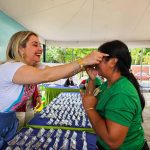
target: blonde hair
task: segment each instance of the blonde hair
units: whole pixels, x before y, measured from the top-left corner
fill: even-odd
[[[30,37],[31,36],[33,35],[37,37],[39,36],[35,33],[31,31],[20,31],[16,33],[11,37],[6,50],[6,61],[10,61],[11,60],[19,62],[22,61],[20,62],[24,62],[24,60],[23,56],[20,52],[20,50],[19,52],[20,48],[24,48],[26,47],[26,43],[27,43]]]

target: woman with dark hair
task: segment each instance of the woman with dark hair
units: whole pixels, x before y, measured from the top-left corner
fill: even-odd
[[[108,54],[108,56],[104,56],[101,61],[97,66],[96,64],[96,69],[91,67],[86,69],[90,79],[89,82],[88,87],[85,94],[81,93],[82,94],[83,104],[85,110],[96,133],[98,137],[97,141],[97,145],[98,149],[103,150],[115,149],[132,150],[138,150],[149,149],[144,139],[144,131],[142,125],[142,111],[145,105],[145,101],[140,91],[139,85],[134,75],[130,72],[131,62],[131,58],[130,53],[127,46],[121,41],[117,40],[105,43],[98,48],[98,52]],[[94,84],[95,72],[97,71],[99,75],[107,79],[107,81],[103,83],[99,90],[99,94],[95,97],[93,93],[95,89]]]
[[[64,84],[65,87],[71,86],[75,86],[74,82],[73,81],[72,77],[71,77],[67,78],[67,79]]]

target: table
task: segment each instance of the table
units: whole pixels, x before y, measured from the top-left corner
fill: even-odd
[[[84,110],[82,105],[81,96],[79,92],[64,92],[60,94],[49,104],[39,113],[36,114],[32,120],[28,123],[28,127],[41,128],[52,129],[50,128],[69,130],[77,130],[84,131],[93,132],[93,130],[91,127],[91,125],[87,116]]]
[[[45,90],[45,97],[46,101],[45,99],[45,105],[49,104],[50,102],[62,92],[79,92],[79,88],[77,86],[73,86],[65,87],[62,85],[56,85],[46,84],[42,84],[44,85],[40,85],[43,87],[39,89]]]
[[[73,131],[57,130],[52,130],[54,129],[49,130],[41,129],[43,130],[43,134],[39,134],[40,129],[27,128],[23,128],[22,130],[18,132],[14,138],[10,141],[9,142],[9,147],[6,148],[9,149],[23,149],[34,149],[32,150],[41,149],[39,150],[46,149],[52,150],[57,149],[63,149],[68,150],[73,149],[71,145],[75,142],[76,142],[76,145],[74,149],[81,150],[79,149],[90,150],[95,150],[96,148],[96,135],[90,133],[78,131]],[[67,147],[62,147],[64,143],[65,139],[67,139]],[[25,132],[30,130],[32,132],[28,132],[30,134],[28,134]],[[76,133],[76,137],[74,141],[73,135],[75,135]],[[69,133],[67,137],[66,134],[66,133],[68,132]],[[84,149],[83,147],[84,144]],[[47,146],[46,144],[47,142]]]
[[[19,149],[34,149],[32,150],[40,149],[38,150],[47,149],[52,150],[59,149],[63,149],[67,150],[74,149],[95,150],[96,148],[96,139],[97,139],[96,135],[93,131],[93,129],[89,125],[89,121],[85,112],[82,105],[81,96],[79,92],[64,92],[59,94],[56,98],[54,98],[52,102],[46,106],[43,110],[34,117],[25,128],[21,129],[11,141],[9,141],[9,145],[6,150]],[[67,122],[69,121],[73,122],[71,124],[67,124],[65,125],[59,123],[62,122],[62,121],[64,117]],[[47,125],[47,121],[53,119],[51,123]],[[78,124],[74,123],[78,120]],[[85,122],[84,126],[82,123],[85,121]],[[39,117],[42,115],[44,117]],[[60,122],[57,122],[58,119]]]

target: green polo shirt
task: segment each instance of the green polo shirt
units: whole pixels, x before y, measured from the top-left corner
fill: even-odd
[[[141,116],[142,110],[139,97],[137,92],[135,88],[131,82],[125,77],[121,77],[118,81],[113,84],[110,88],[107,88],[107,82],[104,83],[101,87],[101,91],[99,95],[97,96],[98,102],[96,109],[103,118],[107,119],[127,127],[129,128],[127,135],[123,143],[120,147],[119,150],[141,150],[144,144],[144,131],[142,127],[142,120]],[[98,140],[99,144],[103,146],[106,150],[110,150],[107,144],[100,138],[98,138]]]

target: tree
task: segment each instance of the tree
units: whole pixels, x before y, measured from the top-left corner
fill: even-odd
[[[56,47],[48,46],[46,50],[46,62],[57,63],[68,63],[81,58],[85,56],[94,50],[96,49],[90,48],[66,48]],[[142,57],[142,64],[144,64],[146,65],[150,64],[150,48],[133,48],[135,49],[130,49],[132,60],[132,65],[140,65],[141,61],[141,55]]]
[[[46,54],[46,62],[59,63],[68,63],[83,57],[91,52],[94,49],[82,48],[69,48],[53,47],[47,47]]]
[[[132,65],[140,65],[141,59],[142,56],[142,64],[148,65],[149,63],[150,65],[150,48],[133,48],[135,49],[130,49],[131,53],[132,61]]]

